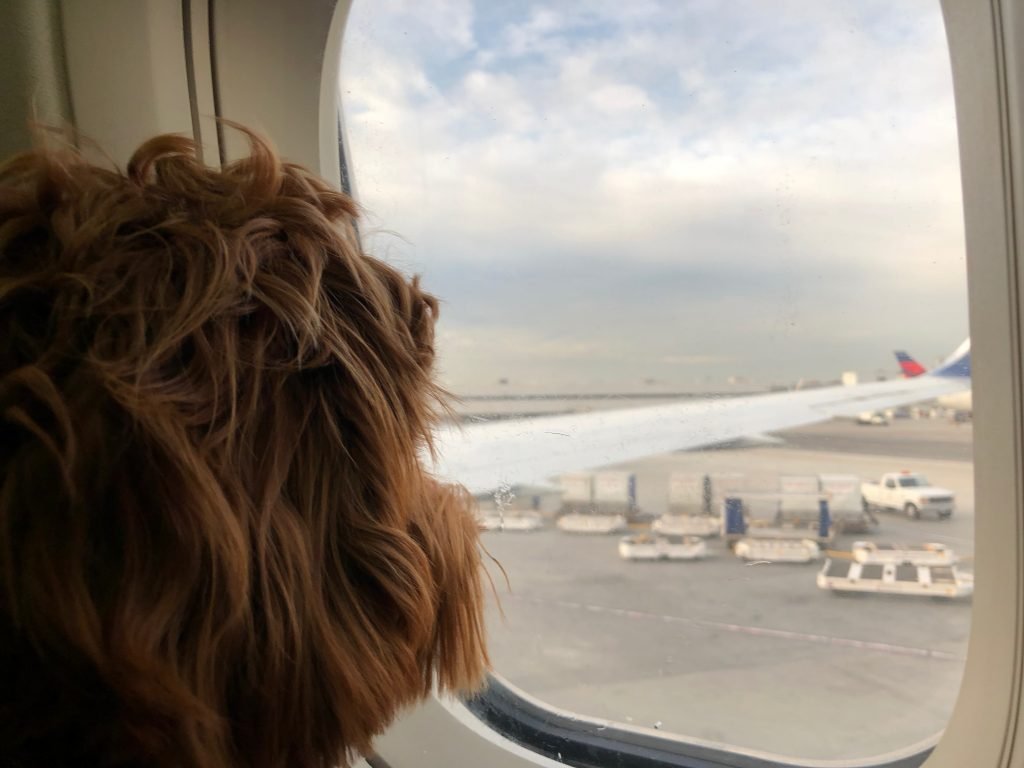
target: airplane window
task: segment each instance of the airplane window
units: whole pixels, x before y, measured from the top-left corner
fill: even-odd
[[[492,605],[489,628],[495,671],[512,686],[553,707],[632,733],[688,739],[793,759],[889,760],[935,741],[950,716],[962,673],[971,614],[974,501],[968,365],[964,243],[952,84],[941,12],[936,0],[780,0],[500,3],[479,0],[354,2],[342,58],[341,95],[354,186],[367,213],[361,230],[370,250],[416,273],[442,300],[439,340],[441,380],[457,397],[458,428],[442,434],[442,468],[477,494],[485,545],[509,575],[493,574],[501,610]]]

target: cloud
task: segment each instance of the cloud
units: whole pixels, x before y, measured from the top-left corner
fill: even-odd
[[[637,111],[646,109],[650,104],[653,108],[652,98],[640,88],[632,85],[616,83],[599,86],[589,96],[590,102],[599,110],[606,113],[625,112],[635,116]]]
[[[445,300],[443,326],[508,353],[503,359],[538,381],[572,372],[613,380],[624,374],[621,355],[666,377],[691,375],[671,359],[698,359],[711,376],[746,374],[756,379],[829,377],[842,368],[881,366],[896,339],[933,357],[957,342],[967,329],[962,220],[951,82],[940,13],[931,3],[898,3],[714,3],[563,3],[550,10],[528,3],[379,3],[353,6],[342,71],[345,120],[371,248],[424,275],[428,285]],[[455,387],[468,386],[479,358],[457,359],[463,347],[453,345],[443,353]],[[677,329],[668,345],[664,328]]]

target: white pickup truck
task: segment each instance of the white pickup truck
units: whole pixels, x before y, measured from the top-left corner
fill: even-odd
[[[925,476],[919,473],[905,472],[884,474],[879,482],[866,482],[861,485],[862,500],[864,511],[868,513],[875,509],[900,510],[909,517],[916,519],[925,513],[934,514],[941,518],[951,517],[954,507],[954,494],[951,490],[931,485]]]

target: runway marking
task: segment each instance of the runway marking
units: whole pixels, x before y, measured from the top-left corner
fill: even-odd
[[[939,650],[818,634],[697,619],[569,601],[522,597],[513,594],[504,596],[503,599],[513,599],[538,605],[550,605],[589,612],[642,620],[655,620],[670,624],[679,624],[707,629],[712,629],[759,637],[793,640],[884,653],[892,655],[961,662],[966,661],[964,656]]]

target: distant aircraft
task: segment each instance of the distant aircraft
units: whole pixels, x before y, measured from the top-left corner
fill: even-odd
[[[972,390],[967,390],[939,397],[936,402],[941,406],[959,411],[973,411]],[[894,352],[905,378],[913,378],[925,374],[927,370],[905,351],[896,351]],[[969,355],[969,340],[967,341],[967,349]]]
[[[899,363],[904,378],[913,378],[923,374],[927,371],[922,365],[915,360],[905,351],[895,351],[895,355]]]
[[[961,392],[970,386],[970,344],[966,340],[938,369],[912,378],[729,398],[725,397],[637,408],[444,426],[436,433],[434,471],[439,477],[461,483],[477,495],[522,485],[546,486],[558,475],[675,451],[709,446],[777,430],[823,421],[835,416],[855,417],[861,413],[929,400]]]

